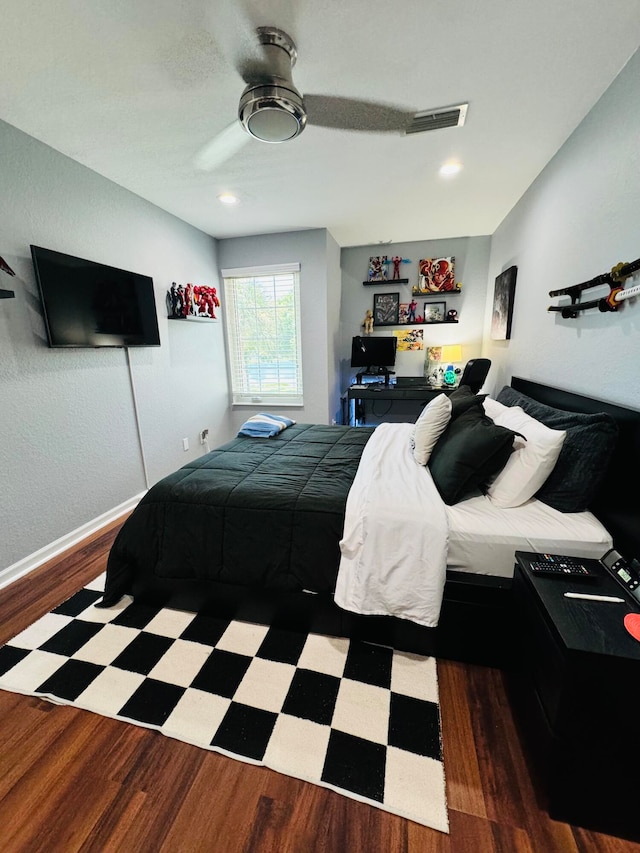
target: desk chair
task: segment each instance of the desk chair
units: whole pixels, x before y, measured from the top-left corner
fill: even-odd
[[[465,367],[458,386],[467,385],[470,387],[474,394],[477,394],[484,383],[489,371],[491,364],[491,360],[484,358],[479,358],[468,361]]]

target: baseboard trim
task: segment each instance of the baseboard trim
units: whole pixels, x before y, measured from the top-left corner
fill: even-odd
[[[131,498],[35,552],[4,569],[0,571],[0,589],[14,582],[65,551],[133,509],[144,495],[144,491]]]

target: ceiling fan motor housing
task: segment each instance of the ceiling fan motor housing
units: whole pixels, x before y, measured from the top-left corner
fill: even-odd
[[[261,141],[274,143],[283,142],[294,138],[300,134],[306,125],[307,116],[302,97],[292,81],[291,70],[297,58],[296,48],[291,38],[284,32],[274,27],[259,27],[257,35],[263,48],[266,71],[256,75],[255,79],[250,80],[244,91],[240,100],[238,116],[243,128],[252,136]]]

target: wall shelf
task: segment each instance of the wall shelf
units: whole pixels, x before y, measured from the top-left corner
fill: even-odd
[[[416,322],[392,324],[374,324],[374,328],[400,328],[398,329],[410,328],[416,326],[427,326],[443,324],[446,325],[453,325],[458,323],[458,320],[442,320],[440,321]]]
[[[4,299],[15,298],[15,292],[10,290],[0,289],[0,299]]]
[[[361,283],[366,286],[375,285],[385,285],[408,284],[410,279],[406,278],[400,279],[392,279],[364,281]]]
[[[440,292],[426,291],[421,291],[414,288],[412,290],[412,296],[430,297],[434,297],[438,299],[447,299],[451,296],[460,295],[462,291],[461,290],[445,291]]]
[[[170,316],[166,319],[170,320],[179,321],[204,322],[218,322],[218,318],[207,317],[191,316],[189,315],[180,317]]]

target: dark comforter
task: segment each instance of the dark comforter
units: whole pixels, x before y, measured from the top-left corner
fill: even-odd
[[[138,577],[212,581],[288,591],[334,592],[347,496],[363,450],[373,430],[368,428],[297,424],[271,439],[239,437],[164,478],[148,492],[119,532],[109,557],[103,606],[111,606],[124,594],[133,591]]]

